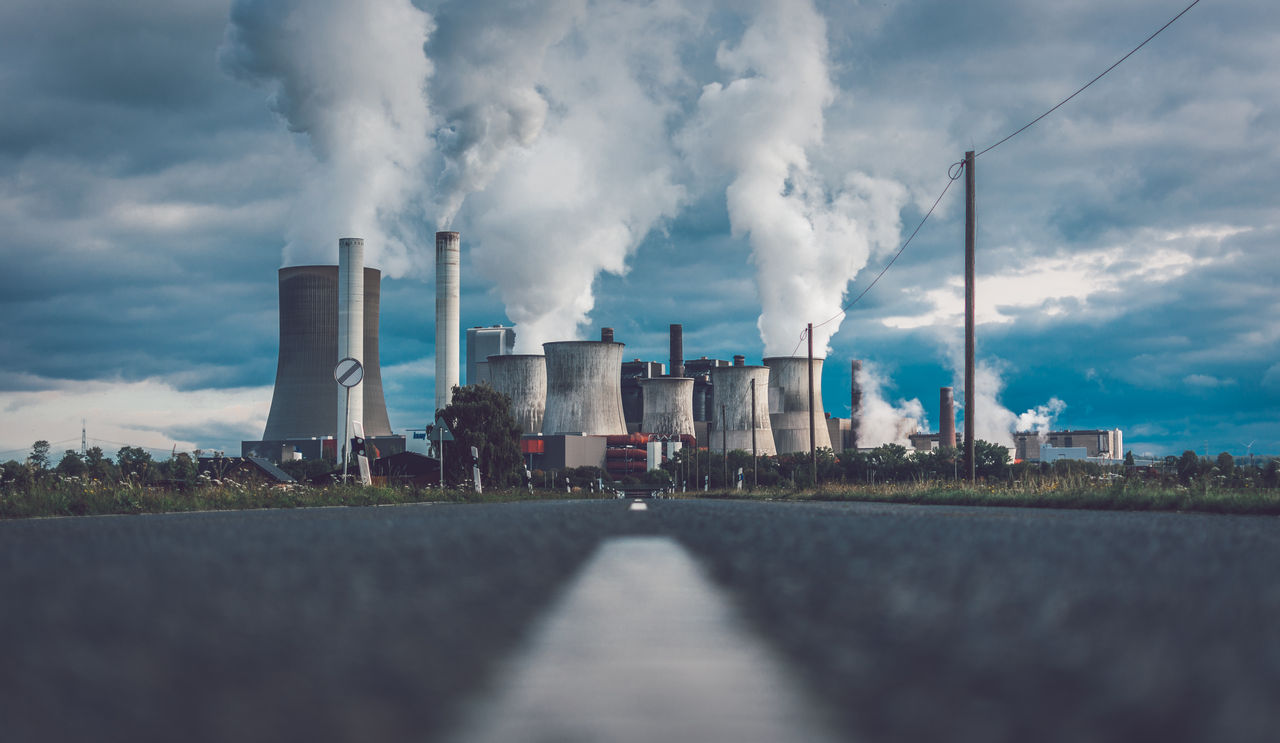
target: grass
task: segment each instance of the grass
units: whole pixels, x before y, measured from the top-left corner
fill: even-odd
[[[515,489],[488,491],[480,496],[467,490],[441,490],[386,486],[364,487],[350,485],[274,487],[227,482],[179,491],[126,483],[106,483],[94,480],[54,476],[22,489],[10,486],[0,490],[0,518],[11,518],[285,508],[388,505],[429,502],[466,503],[604,497],[594,493]],[[969,485],[947,481],[866,485],[829,484],[813,489],[762,488],[752,491],[725,490],[687,493],[678,496],[755,500],[883,502],[934,505],[947,505],[1280,515],[1280,490],[1248,488],[1241,489],[1174,486],[1121,479],[1108,482],[1082,477],[1062,477],[1013,483]]]
[[[224,481],[223,485],[210,485],[177,490],[127,483],[110,483],[80,478],[49,477],[27,488],[6,487],[0,490],[0,519],[68,516],[317,507],[392,505],[431,502],[454,503],[503,502],[592,496],[589,492],[568,495],[561,491],[493,490],[481,494],[459,489],[444,490],[386,486],[333,485],[321,487],[301,486],[280,487]]]

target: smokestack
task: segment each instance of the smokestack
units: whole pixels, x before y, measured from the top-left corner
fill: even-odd
[[[586,341],[562,341],[543,343],[546,359],[547,393],[542,428],[544,434],[626,435],[627,431],[622,405],[621,386],[621,368],[623,344]]]
[[[525,434],[541,433],[547,394],[546,359],[541,355],[528,355],[502,354],[488,356],[489,382],[495,390],[509,397],[512,416]]]
[[[939,446],[955,449],[956,444],[953,387],[940,387],[940,418],[939,431],[940,435]]]
[[[352,358],[364,365],[364,243],[362,238],[341,238],[339,242],[337,354],[334,363],[346,358]],[[357,421],[363,423],[363,391],[361,383],[349,392],[340,385],[337,390],[337,436],[340,452],[346,445],[346,440],[353,435],[354,429],[350,422]]]
[[[777,452],[774,433],[771,429],[768,400],[772,398],[770,384],[770,369],[763,366],[736,365],[729,367],[714,367],[710,371],[715,400],[714,414],[709,421],[708,442],[709,450],[717,452],[739,450],[752,451],[752,381],[755,385],[755,406],[754,415],[756,452],[761,455],[774,456]],[[805,432],[807,440],[807,419]]]
[[[682,324],[670,324],[670,354],[669,375],[673,377],[684,377],[683,343]]]
[[[858,432],[860,424],[860,420],[862,397],[862,391],[859,379],[862,364],[861,360],[852,360],[851,365],[851,412],[850,435],[850,448],[858,449]]]
[[[614,329],[611,327],[601,327],[601,342],[606,343],[614,343]]]
[[[451,402],[453,388],[459,384],[460,363],[459,358],[460,326],[459,310],[460,294],[460,233],[449,231],[436,232],[436,315],[435,338],[436,367],[435,384],[435,406],[438,411]]]
[[[745,365],[745,355],[733,355],[733,366],[740,367]]]
[[[801,452],[806,453],[810,451],[809,418],[808,357],[771,357],[764,359],[764,365],[769,368],[768,407],[776,447],[779,454]],[[814,414],[817,421],[826,420],[822,404],[821,384],[822,358],[813,358],[814,378]],[[827,425],[816,425],[814,430],[815,448],[831,448],[831,443]]]

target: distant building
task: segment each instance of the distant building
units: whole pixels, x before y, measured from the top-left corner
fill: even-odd
[[[1118,429],[1098,429],[1094,430],[1074,430],[1052,431],[1042,436],[1035,432],[1019,432],[1015,434],[1015,459],[1022,461],[1049,461],[1042,453],[1042,447],[1048,446],[1058,450],[1079,448],[1084,450],[1086,459],[1112,460],[1121,461],[1124,456],[1122,431]],[[1075,458],[1056,455],[1059,458]]]
[[[467,329],[466,340],[466,384],[470,385],[489,380],[487,358],[492,355],[508,355],[514,352],[515,334],[514,328],[498,325],[485,327],[475,327]]]

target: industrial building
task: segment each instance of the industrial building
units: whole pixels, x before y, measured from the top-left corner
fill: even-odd
[[[515,339],[515,329],[500,324],[486,327],[469,327],[466,334],[466,383],[470,385],[491,381],[489,370],[489,357],[513,354]]]
[[[1054,459],[1063,458],[1120,461],[1124,459],[1123,436],[1121,429],[1095,429],[1091,430],[1074,430],[1052,431],[1046,434],[1034,432],[1015,432],[1015,459],[1021,461],[1048,461],[1050,455]]]

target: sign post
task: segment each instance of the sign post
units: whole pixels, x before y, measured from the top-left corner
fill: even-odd
[[[351,426],[350,415],[350,390],[361,382],[363,378],[363,368],[361,362],[351,357],[340,359],[335,368],[334,373],[335,381],[345,389],[344,416],[344,430],[339,433],[339,443],[342,449],[343,481],[346,482],[348,451]]]
[[[428,428],[427,432],[427,436],[429,440],[437,444],[437,450],[440,472],[439,485],[443,491],[444,485],[444,442],[455,440],[448,426],[442,417],[437,416],[433,425]]]

